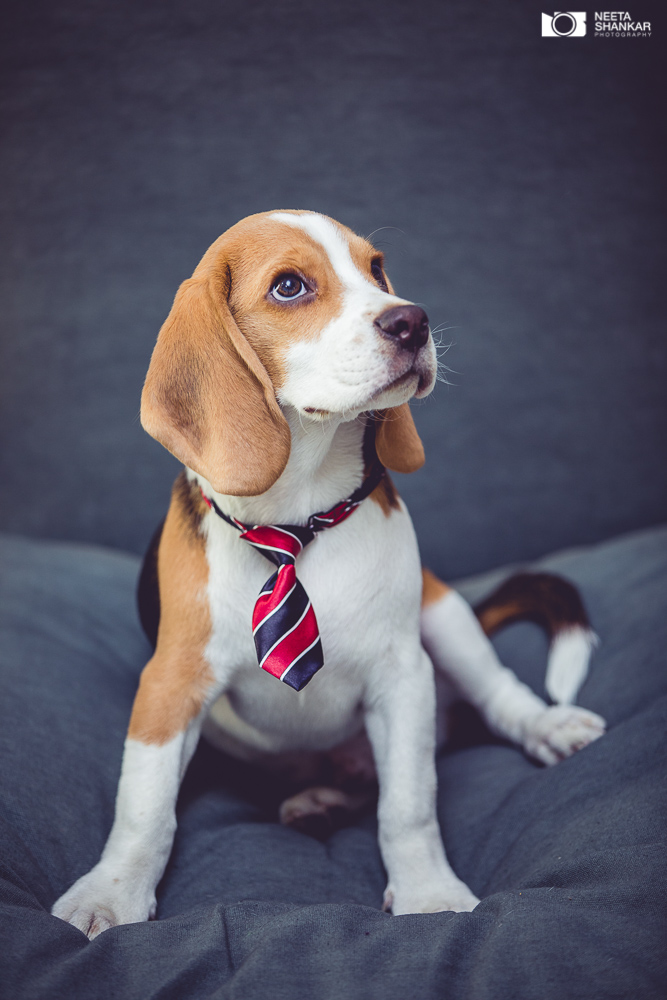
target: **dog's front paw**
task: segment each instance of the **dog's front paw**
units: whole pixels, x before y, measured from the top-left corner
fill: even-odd
[[[52,906],[51,913],[78,928],[92,940],[104,931],[116,925],[144,921],[155,916],[156,904],[154,892],[141,885],[141,881],[126,874],[122,877],[114,876],[113,872],[101,863],[81,878]]]
[[[433,884],[419,890],[411,889],[401,890],[388,885],[385,891],[382,909],[395,915],[418,913],[430,913],[446,911],[463,912],[471,912],[480,901],[461,880],[454,878],[439,885]]]
[[[606,730],[605,720],[597,714],[585,709],[567,705],[555,705],[547,708],[531,719],[527,725],[523,743],[526,752],[546,765],[553,765],[566,758],[603,735]]]

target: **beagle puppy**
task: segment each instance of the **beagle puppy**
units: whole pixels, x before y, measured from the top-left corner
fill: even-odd
[[[424,310],[393,292],[379,251],[341,224],[313,211],[277,211],[247,217],[218,238],[180,289],[156,343],[142,396],[143,427],[183,463],[152,562],[143,574],[159,593],[159,611],[154,611],[155,651],[141,676],[127,734],[113,826],[100,861],[55,903],[52,912],[93,938],[108,927],[156,916],[156,889],[172,848],[178,787],[202,732],[228,752],[273,766],[327,759],[348,779],[378,781],[379,844],[388,879],[383,906],[396,914],[473,909],[479,900],[449,867],[437,822],[435,754],[447,685],[478,709],[491,729],[549,766],[602,735],[605,723],[597,714],[570,705],[585,674],[594,638],[579,602],[552,617],[547,687],[558,704],[549,706],[501,664],[472,610],[460,595],[422,568],[411,518],[384,470],[412,472],[425,458],[407,401],[429,395],[436,380],[436,353]],[[334,781],[295,795],[281,810],[282,821],[298,823],[332,809],[354,810],[362,799]],[[543,618],[526,579],[484,609],[487,631],[518,616]],[[297,623],[258,639],[298,593]]]

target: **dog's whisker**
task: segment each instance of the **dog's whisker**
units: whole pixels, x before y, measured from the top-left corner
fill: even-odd
[[[400,233],[405,237],[405,232],[397,227],[391,226],[383,226],[378,228],[369,234],[366,238],[367,242],[371,242],[374,235],[379,232],[384,231],[394,231]]]

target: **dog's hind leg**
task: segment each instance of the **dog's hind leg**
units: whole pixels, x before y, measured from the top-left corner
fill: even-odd
[[[329,786],[317,786],[308,788],[284,801],[279,810],[280,823],[320,840],[324,840],[337,830],[349,825],[365,808],[373,803],[376,797],[375,791],[371,789],[365,792],[351,793]]]
[[[319,773],[316,777],[322,784],[310,785],[284,801],[280,807],[279,814],[281,823],[321,840],[325,839],[337,830],[349,824],[377,799],[377,778],[372,749],[366,733],[362,732],[326,753],[319,755]]]
[[[447,587],[430,574],[426,576],[421,618],[422,640],[434,663],[455,685],[462,697],[478,709],[491,729],[499,735],[520,745],[532,756],[546,764],[554,764],[601,736],[605,730],[604,719],[592,712],[568,705],[548,706],[499,661],[494,649],[469,605],[457,592]]]

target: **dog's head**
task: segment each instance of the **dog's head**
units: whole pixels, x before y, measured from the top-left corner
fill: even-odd
[[[227,231],[210,247],[190,279],[181,284],[170,313],[159,334],[142,395],[141,417],[144,428],[185,464],[205,477],[219,493],[250,496],[264,493],[282,473],[290,453],[290,430],[280,407],[291,406],[306,420],[352,419],[368,410],[381,414],[375,443],[381,461],[394,471],[411,472],[423,463],[423,450],[406,401],[430,393],[436,374],[435,350],[423,309],[395,295],[384,271],[382,254],[347,228],[318,213],[282,211],[250,216]]]

